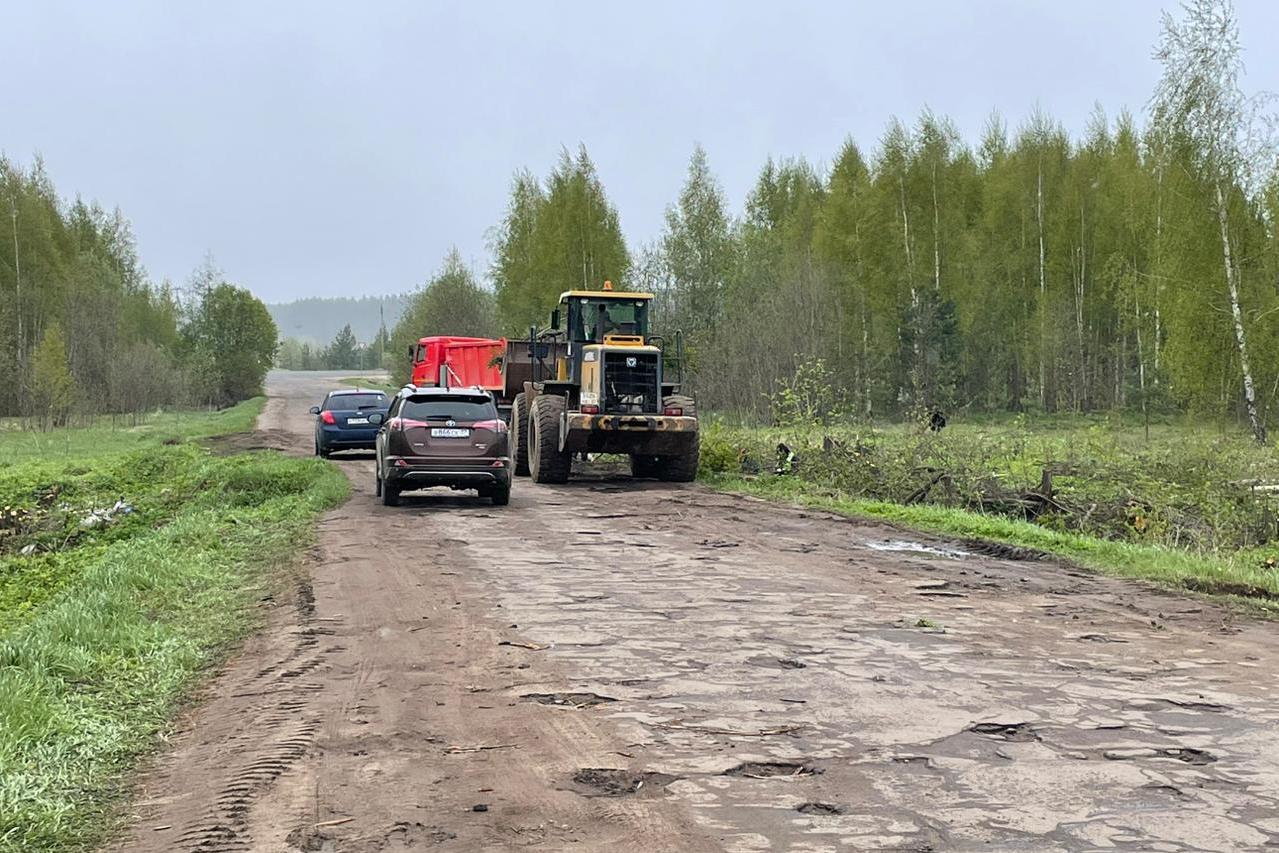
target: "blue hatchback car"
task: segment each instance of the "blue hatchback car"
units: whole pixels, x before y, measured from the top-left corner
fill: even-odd
[[[371,450],[375,448],[375,441],[378,429],[389,408],[390,401],[386,394],[380,391],[356,388],[330,391],[321,405],[311,407],[310,412],[317,416],[315,422],[315,454],[326,458],[334,451],[362,449]]]

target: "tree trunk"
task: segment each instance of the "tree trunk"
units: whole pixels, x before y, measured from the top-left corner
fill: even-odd
[[[910,241],[908,212],[904,187],[904,178],[899,175],[899,189],[902,217],[904,246],[911,311],[912,362],[910,372],[910,378],[912,386],[912,402],[918,404],[919,393],[923,385],[921,373],[922,365],[922,334],[919,297],[913,273],[913,255]]]
[[[934,281],[935,289],[940,293],[940,241],[939,218],[939,207],[937,189],[936,164],[934,162],[932,170],[932,185],[934,221]]]
[[[1157,387],[1159,380],[1159,374],[1161,359],[1161,300],[1162,254],[1162,190],[1163,166],[1159,165],[1157,173],[1156,224],[1155,245],[1155,258],[1153,282],[1154,286],[1154,313],[1153,365],[1154,371],[1153,382]]]
[[[1255,388],[1248,355],[1246,337],[1239,296],[1238,274],[1233,264],[1229,233],[1228,212],[1224,193],[1219,182],[1216,187],[1216,196],[1226,278],[1237,347],[1243,379],[1245,405],[1253,435],[1258,443],[1264,444],[1266,440],[1266,430],[1259,417],[1256,400]]]
[[[1037,192],[1036,209],[1038,240],[1039,280],[1040,293],[1039,306],[1040,319],[1039,364],[1039,387],[1041,410],[1046,412],[1048,407],[1047,398],[1045,355],[1047,332],[1046,267],[1044,233],[1043,188],[1042,157],[1037,174]]]

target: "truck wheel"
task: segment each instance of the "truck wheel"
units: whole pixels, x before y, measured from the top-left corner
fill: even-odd
[[[659,457],[646,454],[630,454],[631,474],[633,478],[653,478],[658,476],[661,461]]]
[[[521,476],[528,476],[530,472],[529,465],[530,426],[528,406],[526,393],[522,392],[515,396],[511,411],[510,434],[511,451],[515,474]]]
[[[656,474],[661,480],[669,482],[691,482],[695,480],[699,464],[699,435],[695,434],[691,445],[683,454],[676,456],[664,456],[659,458]],[[684,417],[696,417],[696,404],[692,398],[684,395],[671,395],[663,399],[663,408],[680,407]]]
[[[540,483],[567,483],[571,465],[571,453],[559,449],[562,417],[566,409],[565,397],[551,394],[541,394],[535,400],[532,407],[531,418],[533,429],[530,445],[530,471],[533,481]]]

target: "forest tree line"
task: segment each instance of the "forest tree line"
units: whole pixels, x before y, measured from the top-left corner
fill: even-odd
[[[1218,0],[1196,0],[1179,20],[1167,18],[1157,52],[1165,71],[1143,127],[1126,111],[1111,120],[1098,109],[1081,137],[1073,140],[1061,124],[1038,109],[1014,129],[994,115],[977,141],[968,141],[946,117],[928,111],[909,123],[893,119],[872,151],[847,141],[825,170],[800,157],[766,161],[741,212],[735,215],[700,146],[693,153],[683,189],[668,210],[660,239],[634,249],[626,247],[614,208],[585,149],[563,156],[546,180],[519,172],[492,244],[495,323],[505,333],[518,334],[544,321],[560,290],[598,286],[606,279],[656,294],[656,331],[684,331],[696,391],[706,407],[757,418],[770,416],[770,401],[801,378],[830,388],[828,407],[847,417],[901,416],[928,410],[1079,412],[1153,408],[1251,416],[1259,438],[1279,396],[1279,184],[1274,144],[1259,133],[1258,103],[1239,92],[1240,49],[1231,7]]]
[[[77,198],[68,204],[58,195],[40,158],[27,169],[0,157],[0,355],[0,417],[21,417],[29,424],[45,428],[106,413],[139,416],[162,407],[229,404],[259,393],[276,348],[277,330],[264,305],[247,291],[227,282],[209,261],[198,269],[184,291],[150,281],[140,261],[129,222],[118,209],[111,212]]]
[[[894,118],[871,150],[849,139],[825,168],[799,157],[767,160],[739,212],[733,209],[700,146],[692,154],[683,188],[668,208],[662,235],[648,244],[628,248],[614,207],[585,148],[565,152],[545,179],[525,170],[514,175],[506,211],[492,233],[491,289],[452,253],[440,271],[412,298],[390,336],[387,365],[399,379],[407,376],[407,345],[425,334],[521,335],[545,322],[561,290],[600,287],[603,281],[654,293],[654,332],[683,331],[692,387],[706,408],[754,419],[770,419],[780,399],[822,418],[910,417],[933,411],[1021,412],[1184,411],[1238,418],[1263,439],[1279,398],[1279,162],[1263,101],[1240,92],[1241,48],[1231,5],[1223,0],[1193,0],[1178,18],[1166,17],[1156,53],[1164,72],[1141,123],[1126,111],[1110,118],[1098,110],[1077,139],[1045,111],[1036,110],[1014,128],[992,115],[978,139],[967,141],[948,118],[928,111],[908,123]]]

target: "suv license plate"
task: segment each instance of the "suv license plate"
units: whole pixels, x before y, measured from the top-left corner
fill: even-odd
[[[431,435],[434,438],[468,438],[471,430],[462,428],[432,428]]]
[[[367,418],[351,417],[353,418],[347,418],[346,423],[349,425],[353,425],[360,424],[365,425],[369,424],[369,419]]]

